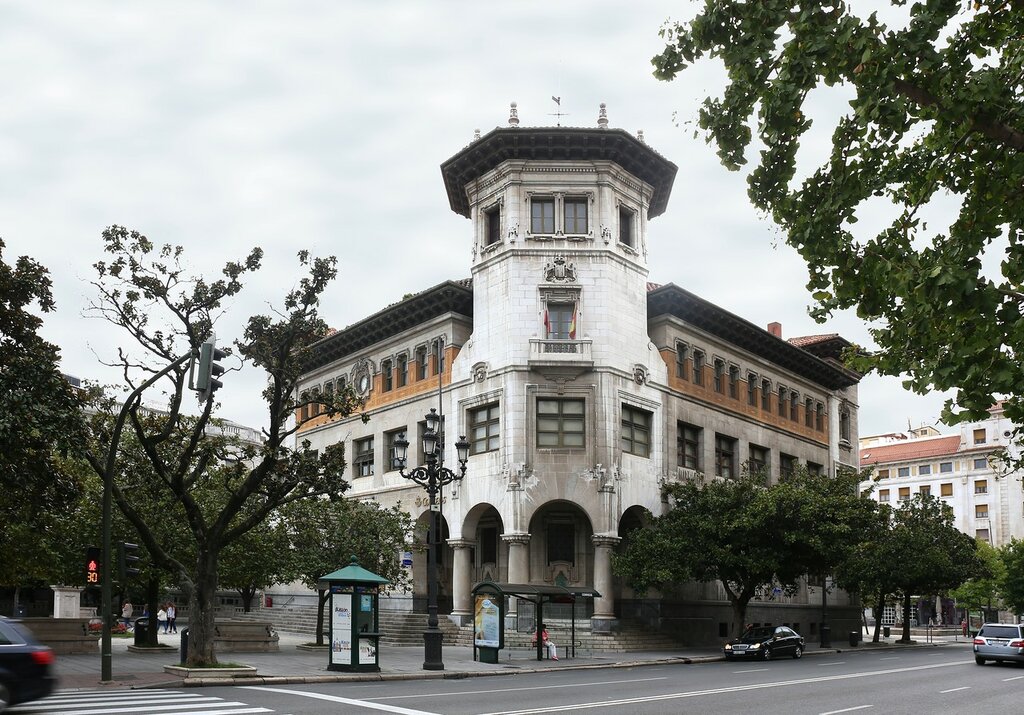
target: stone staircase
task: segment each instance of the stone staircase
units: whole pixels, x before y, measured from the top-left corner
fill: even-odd
[[[667,635],[626,622],[613,634],[596,634],[591,631],[589,619],[579,619],[576,624],[575,642],[578,655],[606,652],[669,651],[680,649],[680,643]],[[419,646],[423,644],[422,634],[426,627],[427,614],[392,611],[381,611],[379,621],[382,644],[393,646]],[[294,607],[263,609],[247,614],[239,613],[232,617],[243,620],[271,621],[278,631],[308,635],[314,641],[317,608],[310,606]],[[443,614],[438,620],[445,645],[473,646],[473,625],[457,626]],[[572,629],[570,620],[545,618],[552,641],[561,649],[569,647]],[[527,650],[531,648],[532,633],[507,630],[505,634],[506,647]]]

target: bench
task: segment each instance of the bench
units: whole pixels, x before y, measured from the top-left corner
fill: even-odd
[[[214,628],[214,647],[217,652],[279,652],[279,636],[270,622],[231,620],[215,621]]]

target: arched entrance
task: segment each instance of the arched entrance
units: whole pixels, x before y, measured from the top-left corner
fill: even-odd
[[[568,587],[592,585],[594,576],[594,555],[593,530],[589,517],[577,504],[566,501],[554,501],[543,505],[531,517],[529,529],[530,537],[529,582]],[[545,608],[548,618],[570,618],[572,605],[555,603]],[[576,618],[589,617],[593,611],[592,599],[582,599],[576,603]]]
[[[427,548],[431,512],[427,511],[420,515],[415,524],[415,547],[413,557],[413,612],[418,613],[427,613],[428,597],[428,571]],[[452,549],[448,544],[449,530],[447,521],[442,514],[437,514],[437,519],[440,525],[440,533],[434,544],[438,567],[438,613],[443,614],[452,613]]]
[[[621,577],[613,576],[613,592],[615,596],[616,613],[619,617],[649,623],[657,623],[659,599],[639,598],[635,592]],[[645,508],[638,506],[632,506],[625,511],[620,518],[618,528],[618,535],[621,540],[615,548],[615,553],[620,553],[627,548],[630,538],[630,534],[637,529],[647,527],[651,515]]]

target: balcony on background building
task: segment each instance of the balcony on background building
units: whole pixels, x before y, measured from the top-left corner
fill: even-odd
[[[531,368],[557,368],[565,371],[581,373],[593,368],[592,341],[588,339],[581,340],[563,339],[531,339],[529,363]]]

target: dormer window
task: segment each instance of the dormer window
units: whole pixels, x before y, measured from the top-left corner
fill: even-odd
[[[586,234],[588,231],[588,202],[586,198],[566,198],[564,201],[564,234]]]
[[[555,230],[554,221],[554,212],[555,202],[553,197],[535,197],[530,200],[531,206],[531,233],[536,234],[554,234]]]
[[[635,214],[633,211],[623,206],[619,206],[619,243],[631,248],[635,248],[635,232],[634,228]]]

